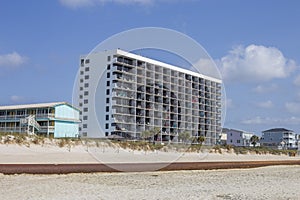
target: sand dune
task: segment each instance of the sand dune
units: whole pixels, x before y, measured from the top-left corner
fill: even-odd
[[[169,152],[157,151],[142,151],[126,149],[104,145],[96,147],[97,146],[92,146],[78,145],[70,147],[60,147],[52,145],[31,145],[28,147],[23,145],[11,144],[6,145],[2,144],[0,146],[0,163],[12,163],[10,164],[19,163],[59,163],[125,163],[132,162],[136,163],[143,162],[185,162],[218,161],[241,161],[264,160],[290,160],[299,159],[299,157],[290,157],[286,155],[276,155],[264,154],[260,155],[256,154],[240,154],[238,155],[234,153],[209,153],[209,150],[204,150],[201,152],[177,152],[173,151]]]

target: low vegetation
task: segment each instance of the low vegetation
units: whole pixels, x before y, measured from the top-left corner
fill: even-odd
[[[150,140],[126,141],[111,140],[101,139],[91,139],[69,138],[57,138],[55,139],[40,135],[31,135],[15,133],[0,133],[0,144],[14,144],[28,147],[28,148],[32,145],[55,145],[61,148],[67,148],[68,151],[71,151],[72,147],[76,146],[81,145],[85,146],[87,151],[89,147],[108,147],[128,149],[135,151],[144,151],[144,152],[160,150],[166,152],[170,151],[185,152],[199,152],[204,151],[214,153],[218,153],[253,154],[262,154],[285,155],[295,156],[298,150],[282,150],[274,149],[266,147],[236,147],[229,145],[217,145],[213,147],[209,146],[202,145],[204,138],[198,138],[198,141],[193,141],[196,143],[188,144],[186,142],[187,140],[184,133],[181,135],[182,143],[174,143],[170,145],[158,143],[156,143]],[[145,135],[145,140],[148,136]]]

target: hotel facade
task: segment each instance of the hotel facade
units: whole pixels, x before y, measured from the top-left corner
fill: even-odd
[[[108,137],[111,135],[115,135],[129,139],[140,139],[145,131],[158,130],[153,139],[159,141],[180,142],[180,133],[188,132],[190,137],[197,138],[201,136],[205,136],[205,144],[210,145],[215,144],[221,132],[221,80],[155,60],[121,50],[117,49],[116,50],[106,51],[89,54],[88,56],[81,56],[80,61],[80,69],[78,81],[78,105],[80,109],[80,119],[82,123],[78,129],[82,137]]]
[[[0,133],[17,133],[40,134],[56,138],[65,137],[78,137],[79,135],[78,129],[80,121],[79,120],[79,110],[75,108],[69,104],[65,102],[55,102],[51,103],[44,103],[34,104],[18,105],[0,106]]]

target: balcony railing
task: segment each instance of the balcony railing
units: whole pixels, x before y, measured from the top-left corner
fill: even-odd
[[[29,114],[27,115],[10,115],[0,116],[0,120],[17,120],[25,118],[29,116]],[[54,118],[55,116],[55,114],[51,114],[53,113],[49,114],[36,114],[35,117],[38,121],[39,118]]]

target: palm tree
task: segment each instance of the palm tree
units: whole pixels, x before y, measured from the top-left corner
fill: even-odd
[[[146,131],[141,132],[141,138],[143,138],[145,140],[149,139],[152,135],[152,133],[148,130],[144,130]]]
[[[205,137],[203,136],[199,136],[198,139],[198,143],[202,145],[203,142],[205,141]]]
[[[255,135],[253,135],[250,139],[251,144],[255,147],[258,141],[259,141],[259,137]]]
[[[190,138],[190,133],[188,131],[184,131],[184,132],[179,133],[178,137],[180,141],[181,139],[185,144]]]
[[[159,134],[160,130],[160,129],[159,127],[155,127],[152,129],[143,131],[141,134],[141,137],[145,140],[147,140],[147,138],[150,142],[150,138],[153,142],[154,140],[154,136],[158,134]]]

